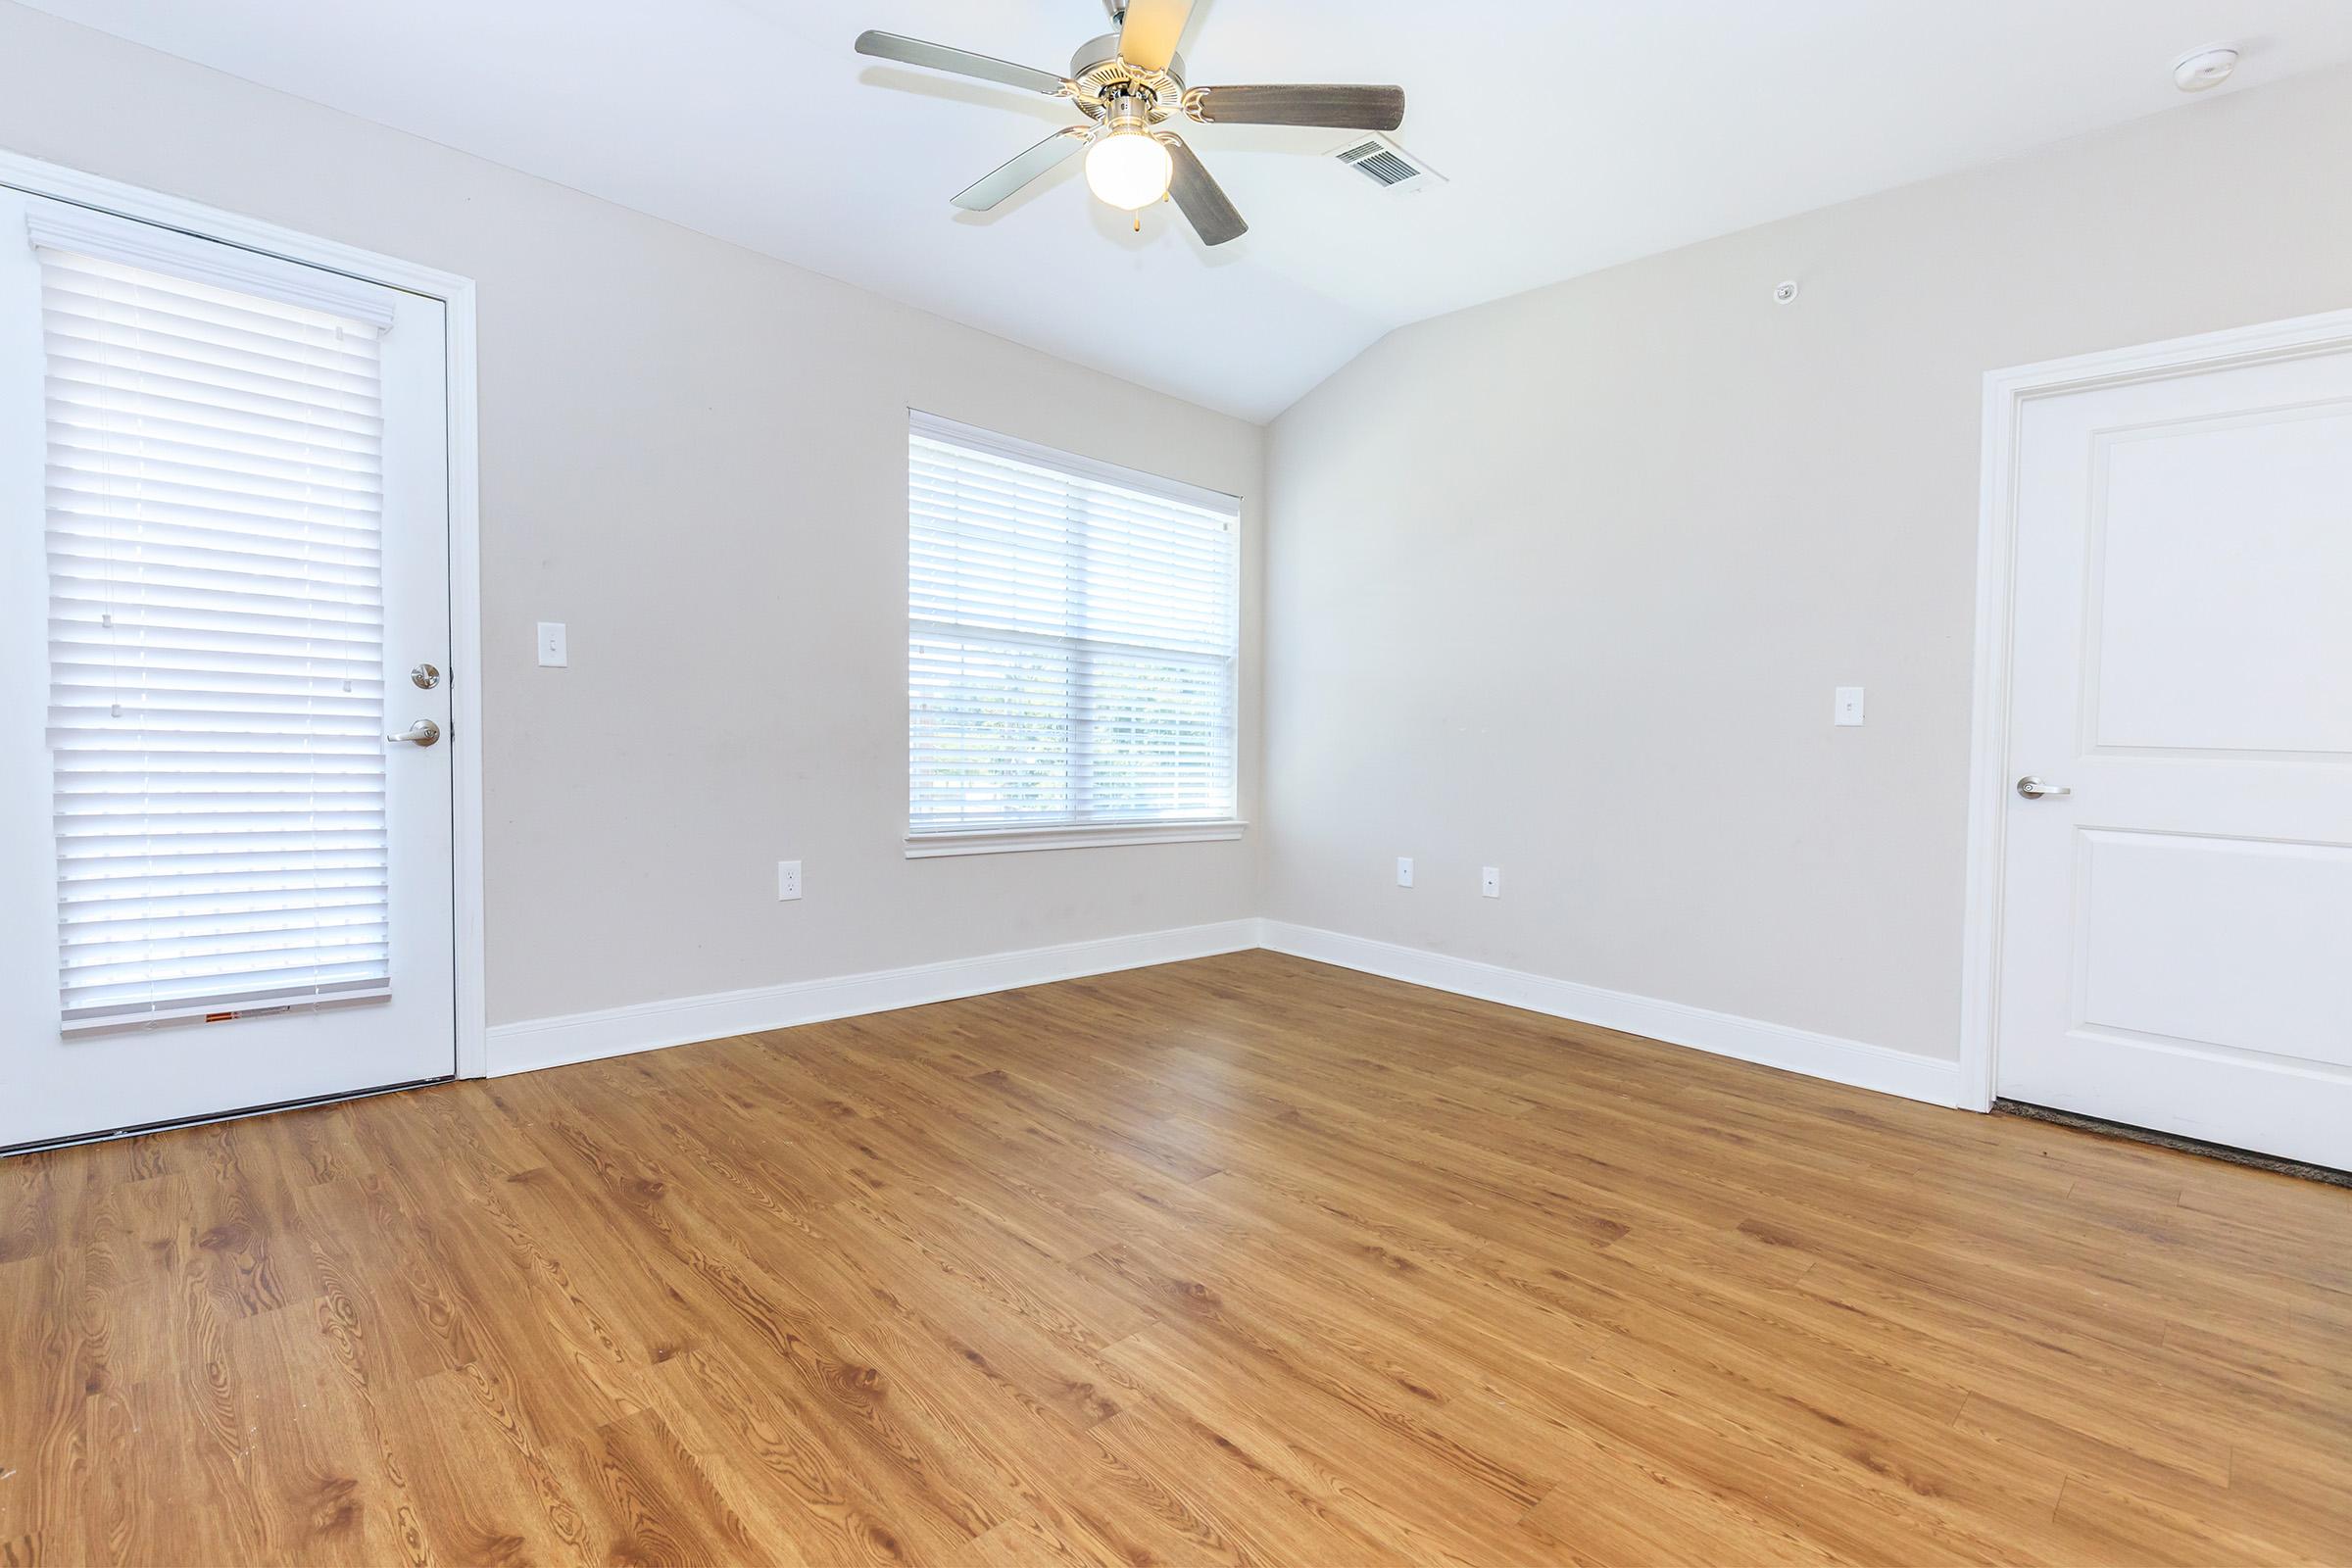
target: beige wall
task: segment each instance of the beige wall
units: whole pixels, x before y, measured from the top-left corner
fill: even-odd
[[[1397,331],[1278,419],[1269,454],[1266,915],[1937,1056],[1956,1055],[1982,373],[2013,364],[2352,306],[2352,75],[2339,73],[2230,96],[2008,163],[1794,219]],[[1832,690],[1867,686],[1868,725],[1832,728]],[[1503,898],[1479,898],[1480,865],[1503,868]],[[1394,858],[1417,857],[1418,887],[1395,888]],[[1804,292],[1784,310],[1770,292],[1792,276]]]
[[[1260,913],[1931,1054],[1955,1054],[1980,377],[1989,368],[2352,304],[2352,78],[2340,73],[2226,98],[2007,164],[1789,220],[1398,331],[1263,431],[578,194],[15,6],[0,3],[0,146],[470,275],[480,282],[490,1016],[507,1021]],[[903,417],[908,405],[1245,495],[1244,810],[1261,825],[1244,842],[904,861]],[[533,668],[530,625],[568,622],[572,668]],[[1865,728],[1828,725],[1833,686],[1869,687]],[[806,861],[807,899],[774,902],[772,861]],[[1485,863],[1504,868],[1504,898],[1477,897]],[[1394,888],[1396,855],[1418,858],[1419,887]],[[1788,310],[1768,296],[1788,275],[1805,290]]]
[[[1254,841],[905,861],[905,416],[909,406],[1245,496],[1244,811],[1254,797],[1256,576],[1263,431],[549,183],[18,7],[0,6],[0,146],[467,275],[479,283],[489,1008],[493,1023],[1243,916],[1252,912]],[[534,667],[532,622],[567,622],[571,668]],[[805,860],[805,900],[774,900],[774,861]]]

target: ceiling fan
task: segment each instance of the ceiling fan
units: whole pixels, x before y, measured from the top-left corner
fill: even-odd
[[[862,55],[947,72],[1071,100],[1088,122],[1065,127],[1011,159],[954,197],[955,205],[972,211],[989,211],[1085,147],[1087,182],[1096,196],[1114,207],[1138,213],[1163,196],[1172,198],[1206,246],[1225,244],[1246,232],[1249,226],[1184,139],[1161,123],[1179,115],[1199,123],[1254,123],[1393,131],[1402,122],[1404,93],[1399,86],[1298,84],[1187,87],[1183,58],[1175,51],[1195,0],[1103,0],[1117,30],[1090,41],[1076,51],[1067,76],[892,33],[867,30],[855,43]]]

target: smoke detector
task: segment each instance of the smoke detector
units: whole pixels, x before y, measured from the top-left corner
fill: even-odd
[[[2189,51],[2176,61],[2173,74],[2176,86],[2183,93],[2200,93],[2219,85],[2230,77],[2241,56],[2237,47],[2227,45],[2211,45]]]

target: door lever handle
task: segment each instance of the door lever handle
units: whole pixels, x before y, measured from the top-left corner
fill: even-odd
[[[407,730],[385,736],[387,742],[406,742],[421,747],[428,747],[436,743],[441,737],[441,728],[436,722],[428,718],[421,718],[413,722]]]
[[[2066,797],[2073,793],[2071,787],[2049,785],[2036,776],[2029,775],[2019,779],[2015,786],[2019,795],[2028,799],[2036,799]]]

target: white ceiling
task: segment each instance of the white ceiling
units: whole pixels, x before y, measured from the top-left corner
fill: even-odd
[[[1063,72],[1075,47],[1108,27],[1102,0],[33,0],[41,9],[662,217],[1214,408],[1266,419],[1394,326],[1719,233],[1950,171],[2154,112],[2196,110],[2170,82],[2170,63],[2189,46],[2231,39],[2247,54],[2227,93],[2352,58],[2352,3],[2328,0],[1507,0],[1445,7],[1418,0],[1200,0],[1184,47],[1194,83],[1303,80],[1400,82],[1409,96],[1400,141],[1451,179],[1420,194],[1389,195],[1326,158],[1347,133],[1275,127],[1199,126],[1190,137],[1253,226],[1245,239],[1208,253],[1166,206],[1146,214],[1144,234],[1087,196],[1076,160],[989,216],[956,213],[948,196],[1074,114],[1054,101],[862,59],[850,46],[870,25]]]

